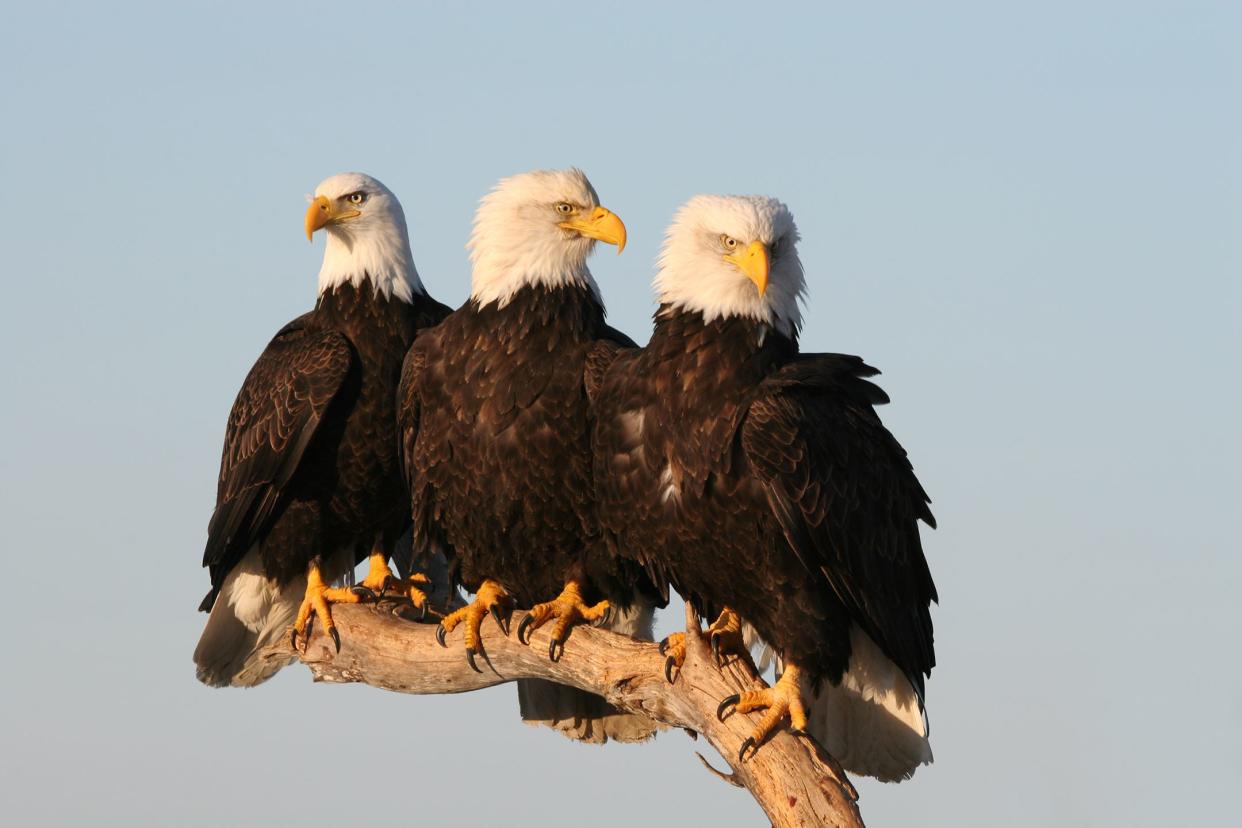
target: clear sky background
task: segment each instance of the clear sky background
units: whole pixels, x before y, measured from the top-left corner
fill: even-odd
[[[752,800],[706,774],[680,731],[643,746],[584,747],[519,724],[512,686],[459,697],[405,697],[360,687],[313,686],[299,666],[252,692],[208,690],[195,682],[190,656],[204,619],[194,611],[208,584],[199,566],[227,411],[245,373],[275,329],[311,306],[322,247],[301,235],[306,196],[324,176],[354,168],[377,175],[403,199],[423,280],[438,298],[457,306],[469,291],[465,243],[475,202],[499,177],[538,167],[580,165],[629,227],[630,247],[592,260],[614,323],[642,341],[650,331],[652,260],[675,207],[697,192],[760,192],[780,196],[798,217],[809,288],[803,348],[859,353],[884,370],[885,419],[909,450],[942,526],[924,541],[943,600],[935,614],[938,663],[927,694],[936,762],[900,786],[858,782],[871,825],[1155,825],[1227,822],[1242,775],[1242,661],[1239,657],[1240,325],[1242,318],[1242,9],[1236,3],[966,3],[854,4],[357,4],[5,4],[0,9],[0,247],[3,251],[0,544],[6,571],[0,717],[0,793],[9,824],[365,824],[659,825],[762,825]]]

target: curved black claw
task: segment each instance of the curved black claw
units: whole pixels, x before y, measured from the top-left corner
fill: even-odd
[[[660,641],[658,650],[661,655],[666,655],[669,643],[669,639],[670,638],[666,637]]]
[[[753,737],[747,737],[742,744],[738,754],[739,763],[745,762],[748,750],[752,750],[752,756],[758,749],[755,741]]]
[[[469,665],[475,672],[482,673],[482,670],[477,665],[475,659],[476,652],[473,648],[467,647],[465,650],[467,661]]]
[[[596,628],[602,628],[607,626],[611,619],[613,614],[613,610],[611,604],[605,611],[602,616],[591,625]]]
[[[563,655],[564,651],[564,642],[554,638],[550,641],[548,653],[550,661],[558,662]]]
[[[664,671],[665,677],[669,684],[674,684],[679,671],[675,676],[674,674],[674,670],[676,666],[676,659],[671,655],[666,657]]]
[[[528,613],[521,622],[517,630],[517,638],[522,644],[529,645],[529,634],[530,628],[533,623],[533,617]]]
[[[329,627],[328,632],[334,643],[336,652],[339,653],[341,648],[340,636],[335,627]]]
[[[367,586],[357,585],[351,588],[351,592],[359,597],[372,602],[378,601],[383,592],[377,594]]]
[[[297,648],[297,640],[298,634],[296,628],[292,628],[290,635],[290,643],[292,648],[296,650]]]
[[[718,665],[721,663],[721,635],[717,632],[713,632],[710,637],[710,644],[714,659]]]
[[[424,600],[420,607],[420,616],[419,618],[420,622],[425,620],[427,615],[429,600]]]
[[[442,623],[438,625],[436,633],[436,638],[441,647],[447,648],[447,644],[445,639],[446,629]]]
[[[723,722],[727,718],[726,709],[737,704],[740,700],[740,694],[734,694],[725,698],[719,705],[717,711],[717,716],[718,720]]]
[[[496,623],[506,637],[509,635],[510,626],[509,617],[506,615],[502,615],[500,610],[497,604],[492,604],[490,608],[490,612]]]

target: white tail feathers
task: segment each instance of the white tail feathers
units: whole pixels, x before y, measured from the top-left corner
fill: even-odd
[[[227,576],[211,610],[207,623],[193,656],[199,680],[211,686],[251,687],[260,684],[291,661],[273,661],[261,659],[259,653],[282,636],[293,622],[305,591],[306,581],[303,576],[282,587],[262,575],[257,549],[252,549]]]
[[[601,697],[578,689],[539,679],[517,681],[521,717],[526,724],[548,727],[573,740],[599,744],[612,740],[623,742],[640,742],[650,738],[663,727],[647,716],[620,712]],[[651,640],[654,608],[651,604],[637,603],[628,610],[619,613],[615,608],[606,628],[641,640]]]
[[[851,659],[848,671],[836,687],[825,682],[810,706],[808,728],[811,735],[850,772],[873,777],[886,782],[895,782],[910,778],[919,766],[931,763],[933,759],[926,722],[916,691],[904,674],[859,627],[851,628]]]

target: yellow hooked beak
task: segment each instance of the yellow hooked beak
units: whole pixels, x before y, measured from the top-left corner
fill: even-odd
[[[337,211],[331,201],[325,196],[318,196],[311,201],[305,216],[305,229],[308,240],[312,239],[314,232],[334,222],[356,217],[361,215],[360,211],[354,210],[347,210]]]
[[[619,217],[602,206],[597,206],[588,218],[575,218],[558,224],[562,229],[573,230],[584,236],[618,246],[618,256],[625,247],[627,238],[625,225]]]
[[[727,254],[723,258],[735,265],[756,285],[761,296],[765,293],[768,284],[770,267],[770,257],[768,249],[762,242],[757,240],[750,243],[745,251],[733,254]]]

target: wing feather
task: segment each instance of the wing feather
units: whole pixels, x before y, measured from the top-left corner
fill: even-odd
[[[305,316],[287,325],[273,338],[247,376],[230,412],[221,460],[216,506],[209,524],[203,565],[211,568],[213,591],[204,603],[209,608],[219,584],[248,548],[262,536],[284,491],[294,475],[324,415],[342,385],[355,359],[351,345],[341,333],[308,331]]]
[[[923,679],[935,664],[929,605],[937,596],[922,549],[917,520],[934,525],[927,498],[902,447],[883,425],[872,406],[888,401],[882,390],[864,378],[879,373],[856,357],[827,354],[799,356],[763,383],[742,424],[742,447],[790,544],[808,571],[822,573],[853,617],[922,692]]]

